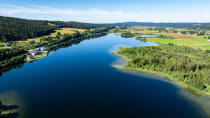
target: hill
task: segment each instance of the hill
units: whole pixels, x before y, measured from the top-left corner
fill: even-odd
[[[153,27],[151,26],[158,27],[166,27],[181,28],[201,28],[210,29],[210,23],[162,23],[146,22],[126,22],[122,23],[114,23],[111,25],[121,26],[125,26],[129,27],[134,26],[148,26]]]
[[[14,41],[20,40],[25,41],[25,40],[30,38],[37,37],[44,35],[48,35],[53,32],[57,29],[65,27],[71,28],[86,29],[90,29],[97,28],[105,26],[110,26],[106,24],[99,24],[83,23],[71,21],[70,22],[58,21],[53,21],[35,20],[30,20],[18,18],[8,17],[0,16],[0,36],[1,42]]]

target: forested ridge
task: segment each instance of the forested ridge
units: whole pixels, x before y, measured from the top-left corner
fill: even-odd
[[[114,23],[111,25],[121,26],[125,26],[129,27],[134,26],[145,26],[152,27],[150,26],[159,27],[166,27],[181,28],[190,28],[195,29],[199,28],[203,29],[202,28],[206,29],[210,29],[210,23],[162,23],[146,22],[125,22],[123,23]]]
[[[98,28],[106,26],[112,26],[108,24],[96,24],[86,23],[71,21],[67,22],[57,21],[48,21],[48,23],[51,23],[56,25],[60,27],[60,28],[67,27],[71,28],[84,29],[91,29]]]
[[[130,60],[126,66],[124,67],[138,68],[165,73],[169,75],[174,78],[177,78],[185,83],[189,85],[197,88],[201,90],[205,89],[206,85],[210,85],[210,75],[209,71],[210,67],[210,55],[209,51],[204,51],[200,49],[195,49],[190,47],[173,45],[173,44],[168,43],[170,44],[159,44],[159,46],[149,46],[141,47],[125,48],[121,48],[118,54],[126,55]]]
[[[54,32],[55,29],[58,29],[64,27],[74,28],[83,29],[88,29],[97,28],[105,26],[109,26],[111,25],[103,24],[98,24],[84,23],[76,22],[70,21],[72,22],[54,21],[35,20],[30,20],[18,18],[8,17],[0,16],[0,41],[3,42],[11,41],[15,41],[20,40],[18,41],[23,41],[29,38],[37,37],[43,35],[48,35],[53,32]],[[54,24],[50,26],[48,23]]]
[[[1,42],[13,41],[18,40],[27,40],[25,39],[35,37],[37,36],[50,34],[52,32],[57,28],[55,27],[49,26],[47,22],[48,21],[33,20],[29,20],[17,18],[7,17],[0,16],[0,34]]]

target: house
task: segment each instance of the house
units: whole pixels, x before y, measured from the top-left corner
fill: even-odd
[[[40,50],[40,51],[44,51],[46,48],[45,47],[41,47]]]
[[[19,41],[16,41],[16,43],[19,43]]]
[[[33,59],[35,58],[31,55],[29,55],[25,58],[29,60],[29,59]]]
[[[35,50],[37,49],[31,49],[33,50],[29,50],[29,54],[30,53],[34,56],[38,54],[39,51]]]
[[[35,42],[35,44],[39,44],[39,42]]]
[[[9,45],[9,43],[5,43],[5,45]]]
[[[209,36],[210,34],[209,32],[206,32],[205,35]]]

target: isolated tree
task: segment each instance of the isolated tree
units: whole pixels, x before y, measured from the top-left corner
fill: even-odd
[[[56,34],[60,36],[62,34],[60,32],[56,32],[58,33]]]

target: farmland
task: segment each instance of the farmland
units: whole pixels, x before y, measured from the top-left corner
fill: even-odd
[[[180,46],[187,46],[192,47],[197,49],[199,48],[205,50],[210,49],[210,41],[206,41],[208,36],[204,35],[186,34],[177,33],[167,32],[160,32],[157,30],[149,30],[149,27],[130,27],[127,29],[125,29],[125,31],[133,33],[150,34],[162,35],[165,36],[172,37],[175,39],[170,39],[152,38],[147,38],[148,41],[156,43],[160,43],[165,44],[172,43],[176,44]],[[181,28],[177,29],[173,29],[173,30],[182,31],[187,30],[186,28]],[[168,30],[172,30],[172,29],[173,28],[165,28]]]

